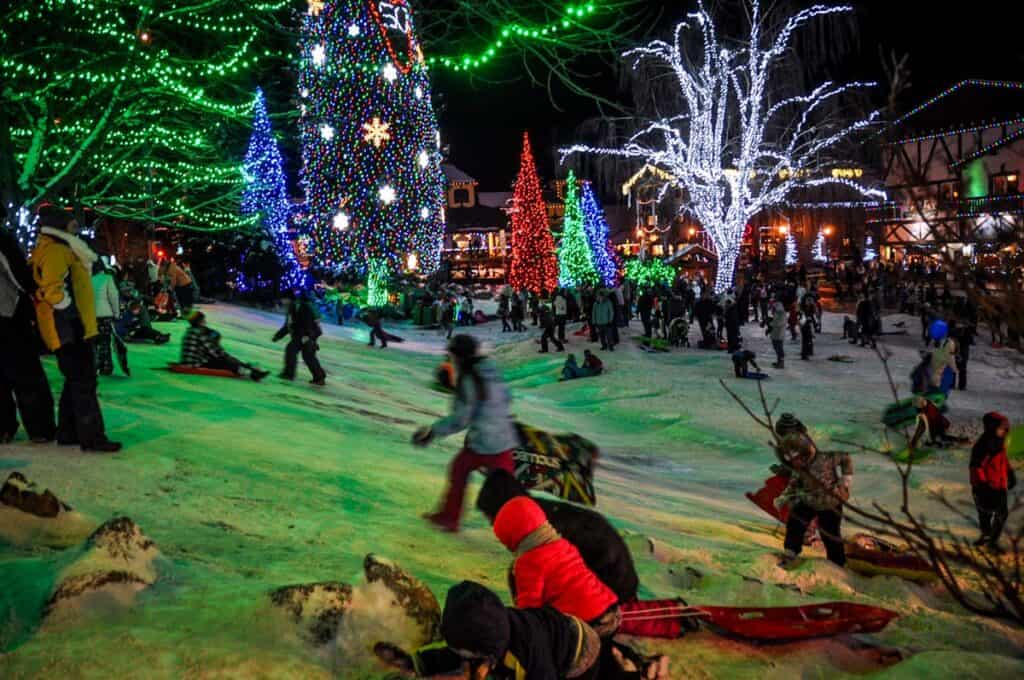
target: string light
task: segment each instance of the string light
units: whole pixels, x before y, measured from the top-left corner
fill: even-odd
[[[966,79],[955,84],[930,98],[893,121],[892,126],[897,126],[926,109],[936,104],[940,101],[966,87],[978,87],[998,89],[1009,89],[1024,90],[1024,82],[999,80]]]
[[[626,278],[636,283],[642,288],[652,288],[658,286],[664,286],[671,287],[675,281],[676,273],[675,269],[658,258],[634,258],[627,261],[625,268]]]
[[[852,12],[850,7],[815,6],[792,15],[773,36],[761,32],[761,0],[752,0],[751,7],[751,37],[737,49],[727,45],[717,36],[714,21],[701,0],[697,12],[690,15],[694,22],[677,24],[672,44],[659,40],[625,53],[634,59],[634,69],[649,59],[668,64],[677,79],[684,108],[678,116],[654,121],[618,148],[600,148],[578,145],[562,150],[562,158],[578,152],[637,159],[668,172],[674,179],[663,185],[659,200],[672,188],[684,189],[689,197],[682,210],[696,219],[710,237],[719,258],[715,292],[723,292],[731,287],[745,227],[755,215],[784,202],[794,190],[841,184],[866,197],[886,195],[845,177],[814,177],[820,158],[854,134],[870,126],[879,113],[834,131],[815,127],[811,115],[825,103],[862,84],[837,85],[827,81],[805,95],[777,98],[769,87],[771,73],[791,47],[793,31],[814,18]],[[703,45],[703,61],[695,66],[681,48],[681,34],[688,30],[700,31]],[[785,131],[770,135],[769,129]]]
[[[437,125],[430,96],[429,70],[417,60],[417,40],[407,0],[329,0],[319,17],[303,15],[298,54],[306,55],[313,44],[324,44],[331,57],[322,69],[300,60],[297,85],[307,109],[299,124],[303,163],[301,181],[306,195],[311,254],[318,267],[367,275],[374,301],[387,301],[386,284],[392,273],[403,272],[409,254],[416,254],[420,270],[428,274],[438,268],[444,227],[441,210],[445,196],[440,154],[432,151]],[[324,127],[334,131],[329,140],[320,133]],[[382,79],[390,74],[395,78],[382,88]]]
[[[1011,127],[1024,124],[1024,115],[1013,119],[979,125],[974,125],[965,127],[953,128],[942,131],[919,136],[906,138],[886,143],[885,146],[895,146],[924,141],[928,141],[951,136],[970,133],[990,129],[1005,127]]]
[[[528,136],[524,131],[520,168],[513,194],[513,209],[511,213],[511,229],[512,251],[508,280],[515,289],[532,291],[536,293],[554,290],[558,283],[559,267],[555,252],[555,246],[549,227],[546,206],[544,202]]]
[[[584,221],[575,174],[570,170],[566,179],[566,189],[564,201],[564,214],[562,240],[558,251],[559,273],[559,284],[563,286],[575,287],[597,284],[598,276],[594,264],[590,246],[584,228]]]
[[[620,276],[620,262],[610,238],[610,229],[602,207],[590,182],[584,182],[581,200],[585,231],[593,262],[601,284],[610,289],[618,284]]]

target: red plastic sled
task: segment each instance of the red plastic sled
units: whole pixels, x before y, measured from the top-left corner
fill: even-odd
[[[829,603],[791,607],[748,608],[701,606],[694,607],[706,615],[705,621],[713,628],[724,634],[753,641],[769,642],[797,640],[851,633],[873,633],[883,630],[890,621],[898,617],[897,613],[881,608],[845,602]]]
[[[775,506],[775,501],[784,491],[790,479],[782,475],[776,475],[764,481],[764,486],[755,493],[745,493],[746,497],[758,507],[781,523],[786,524],[788,520],[789,512],[788,506],[784,506],[780,509]],[[817,520],[813,519],[808,526],[804,544],[810,545],[817,536]]]
[[[167,368],[170,372],[182,374],[187,374],[229,378],[239,378],[244,377],[240,375],[225,369],[213,369],[187,366],[174,363],[170,363]]]
[[[882,575],[895,576],[919,583],[927,583],[939,578],[927,561],[897,546],[876,537],[865,534],[858,534],[845,541],[847,561],[846,567],[859,574],[870,576]]]

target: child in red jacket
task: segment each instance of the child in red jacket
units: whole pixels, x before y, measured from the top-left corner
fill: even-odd
[[[989,550],[997,554],[1002,552],[998,542],[1008,515],[1008,489],[1015,487],[1016,479],[1007,457],[1005,440],[1010,428],[1009,420],[1001,414],[992,411],[983,417],[985,431],[973,447],[970,464],[970,476],[973,497],[978,511],[981,535],[975,546],[988,546]]]
[[[511,587],[517,608],[526,609],[548,606],[587,622],[604,638],[609,638],[617,632],[622,619],[617,596],[585,564],[577,548],[559,534],[548,521],[543,509],[531,498],[522,495],[505,503],[495,518],[493,527],[495,535],[508,549],[516,554],[511,573]]]

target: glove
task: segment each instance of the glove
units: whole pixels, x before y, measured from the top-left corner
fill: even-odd
[[[272,338],[272,342],[277,342],[286,335],[286,332],[283,332],[279,330]]]
[[[418,447],[426,447],[432,441],[433,437],[432,427],[425,426],[418,429],[412,436],[412,443]]]

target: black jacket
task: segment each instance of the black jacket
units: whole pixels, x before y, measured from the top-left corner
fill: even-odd
[[[310,302],[303,300],[293,300],[289,305],[285,323],[274,337],[277,340],[289,334],[296,339],[309,338],[314,340],[320,336],[322,332],[316,318],[316,314]]]
[[[20,295],[13,316],[9,318],[0,318],[0,332],[9,333],[16,333],[25,337],[34,336],[32,325],[35,317],[34,309],[31,300],[37,286],[27,261],[26,257],[14,235],[6,229],[0,228],[0,252],[6,260],[11,273],[23,291]]]
[[[545,512],[551,525],[566,539],[576,547],[588,568],[624,602],[637,599],[639,580],[629,548],[617,530],[600,514],[595,511],[568,503],[540,498],[533,498]],[[492,521],[502,506],[512,498],[529,495],[519,482],[507,472],[499,471],[489,475],[478,496],[477,507]]]

